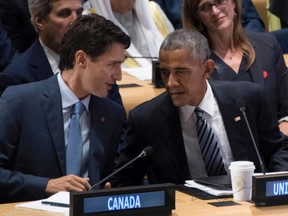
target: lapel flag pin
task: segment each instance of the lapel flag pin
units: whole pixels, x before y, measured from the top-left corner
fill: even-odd
[[[237,122],[241,120],[240,116],[238,116],[234,118],[234,121]]]
[[[268,77],[268,75],[267,71],[263,71],[263,75],[264,79]]]

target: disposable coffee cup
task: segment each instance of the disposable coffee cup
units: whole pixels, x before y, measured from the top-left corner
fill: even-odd
[[[233,161],[235,162],[231,162],[230,167],[229,165],[231,179],[233,195],[233,200],[246,201],[251,200],[252,192],[252,178],[255,168],[254,163],[249,161]]]

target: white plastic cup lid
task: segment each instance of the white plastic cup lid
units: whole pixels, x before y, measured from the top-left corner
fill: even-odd
[[[235,161],[231,162],[231,163],[229,167],[230,171],[232,169],[242,169],[240,170],[252,169],[254,170],[255,168],[254,163],[250,161]]]

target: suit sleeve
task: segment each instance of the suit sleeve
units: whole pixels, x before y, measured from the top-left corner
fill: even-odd
[[[126,137],[126,142],[120,152],[120,156],[116,160],[116,166],[114,170],[118,169],[127,163],[140,154],[144,147],[141,141],[142,140],[141,135],[141,130],[137,121],[137,117],[134,114],[132,110],[129,115],[127,126]],[[143,179],[147,171],[148,167],[147,158],[141,158],[136,161],[127,167],[117,174],[111,179],[111,183],[113,187],[119,187],[128,186],[139,185],[143,183]]]
[[[273,114],[268,105],[264,93],[262,87],[260,93],[261,96],[259,102],[258,110],[253,110],[254,114],[249,115],[258,115],[257,120],[257,126],[259,130],[259,141],[260,145],[259,148],[261,153],[264,158],[265,164],[267,165],[268,171],[288,171],[288,139],[285,135],[280,132],[276,118]]]
[[[48,178],[35,176],[17,171],[15,167],[22,167],[21,163],[16,166],[15,161],[15,156],[19,150],[19,146],[18,144],[20,140],[22,111],[23,105],[19,98],[23,97],[15,89],[10,87],[3,94],[0,99],[0,147],[0,203],[21,201],[26,200],[40,199],[45,197],[45,190]],[[25,157],[34,157],[34,155],[21,155],[23,161],[25,161]],[[33,166],[36,164],[32,164],[29,166]],[[25,145],[20,148],[25,148]]]

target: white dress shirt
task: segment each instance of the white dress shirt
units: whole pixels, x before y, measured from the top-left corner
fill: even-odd
[[[180,108],[179,112],[182,130],[186,153],[188,160],[189,167],[192,178],[197,177],[207,176],[207,175],[200,148],[198,138],[196,127],[196,122],[197,118],[194,112],[195,107],[187,105]],[[233,159],[232,153],[223,121],[216,99],[214,97],[211,87],[207,81],[207,90],[204,97],[202,101],[198,107],[204,111],[204,117],[210,125],[214,133],[218,143],[223,160],[226,172],[230,173],[228,168]]]

